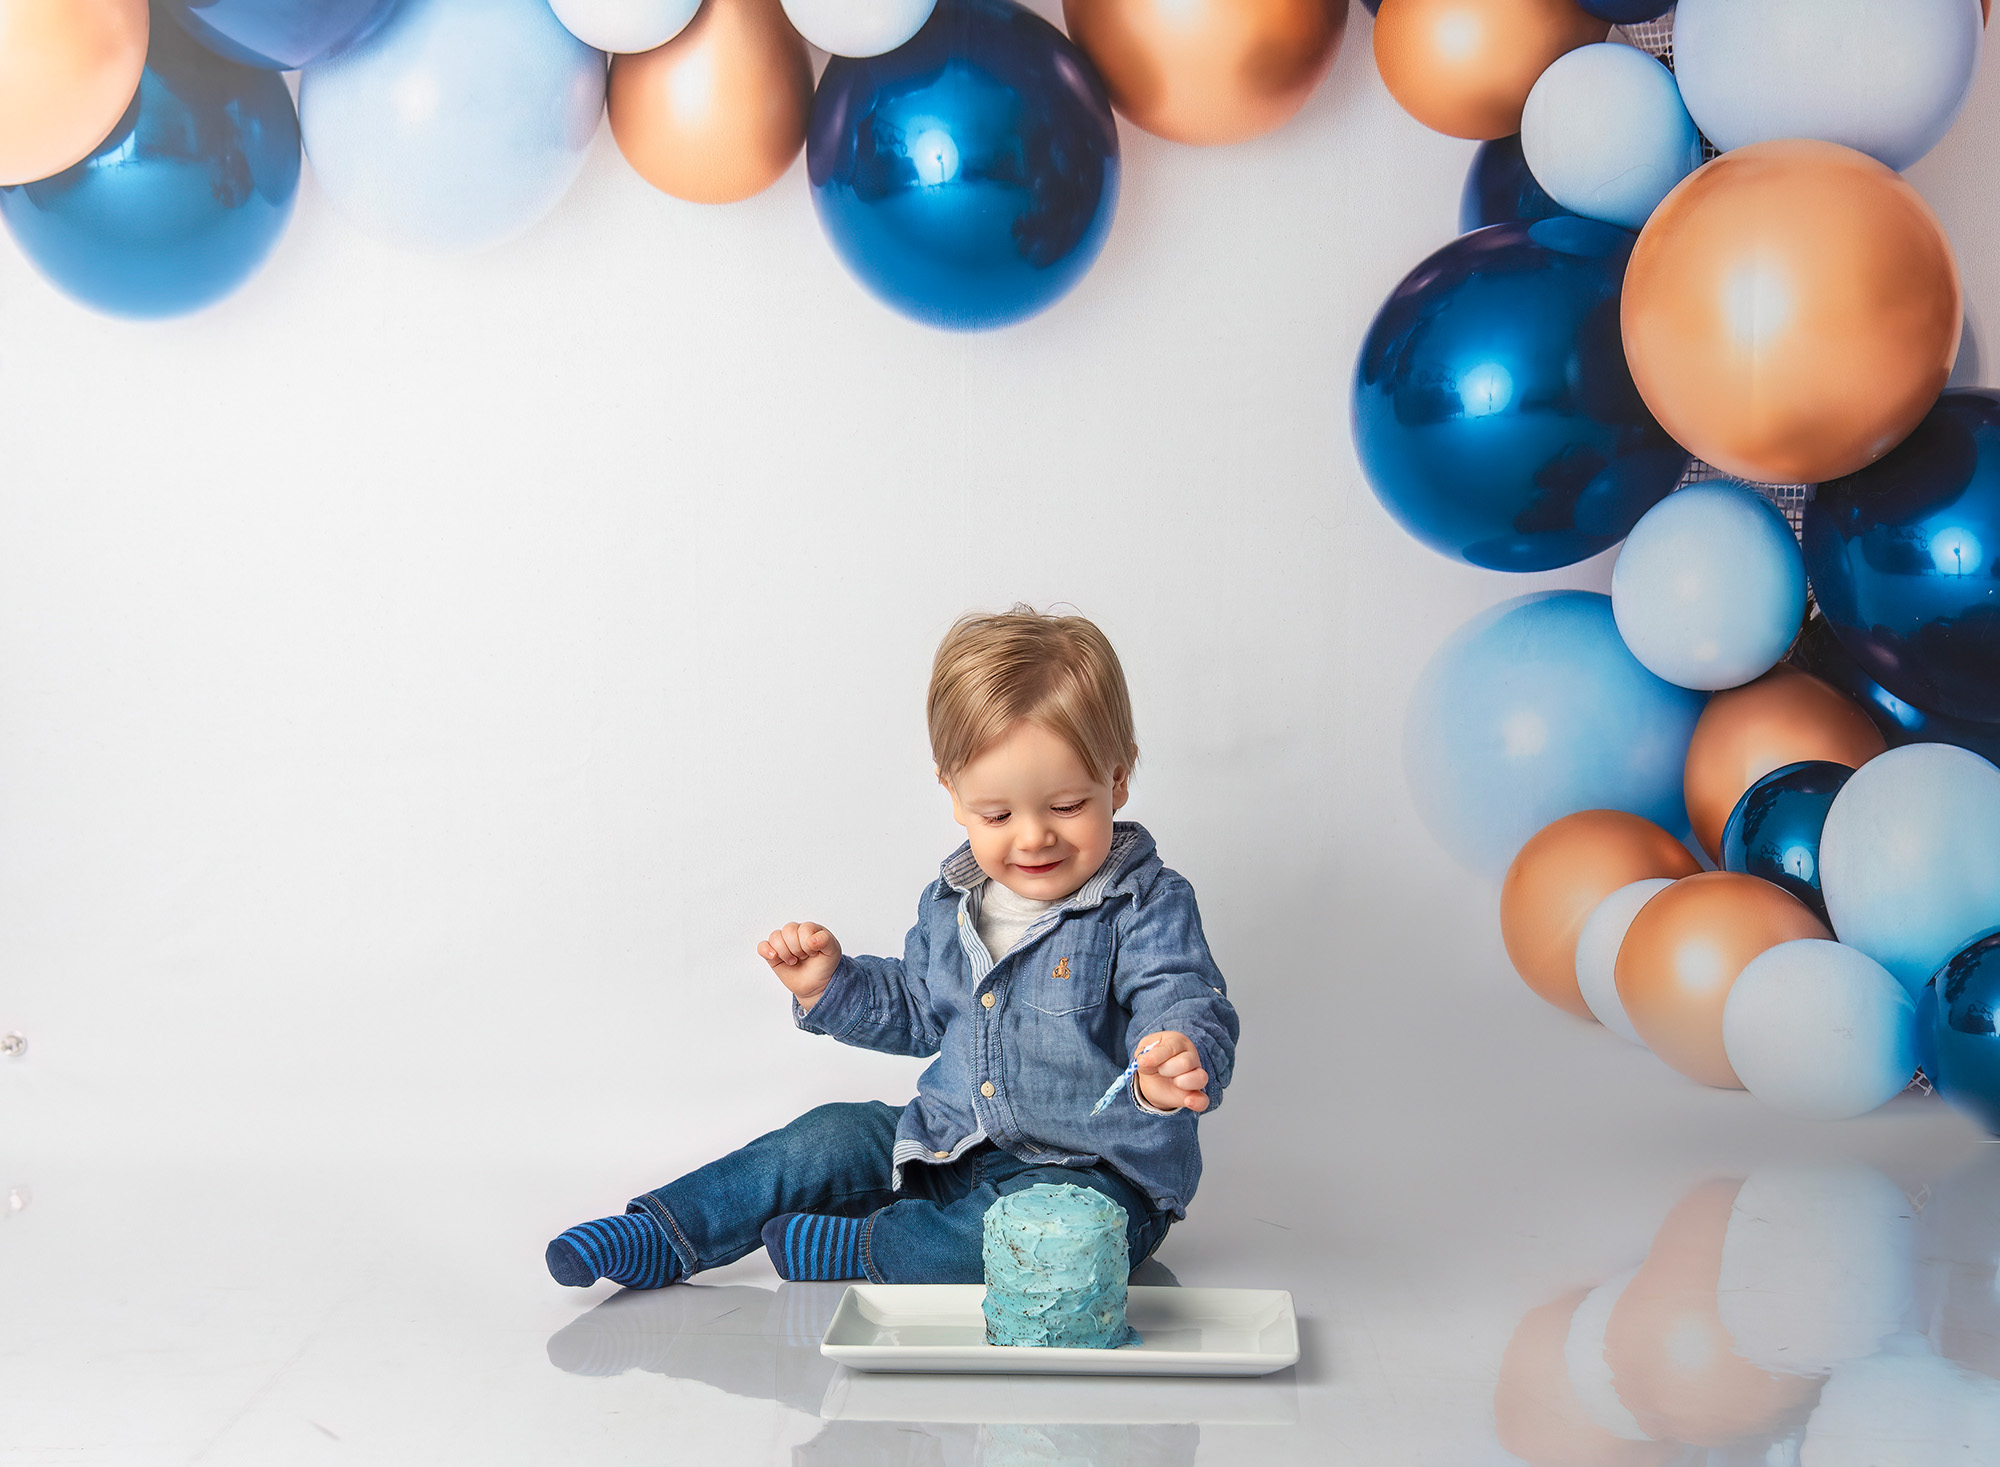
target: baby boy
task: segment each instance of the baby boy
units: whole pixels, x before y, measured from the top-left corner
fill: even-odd
[[[875,1102],[829,1104],[633,1201],[624,1214],[577,1225],[548,1245],[547,1267],[559,1283],[582,1287],[603,1278],[635,1288],[657,1288],[766,1248],[781,1277],[907,1283],[980,1282],[983,1215],[998,1197],[1042,1183],[1093,1187],[1125,1209],[1132,1264],[1149,1257],[1194,1195],[1201,1169],[1196,1117],[1215,1106],[1232,1072],[1238,1020],[1207,948],[1191,886],[1161,862],[1145,829],[1112,818],[1125,801],[1137,749],[1124,673],[1107,639],[1087,619],[1015,610],[960,620],[941,643],[933,669],[927,712],[937,774],[968,837],[924,892],[901,959],[848,955],[827,927],[797,921],[772,932],[757,950],[791,994],[797,1025],[859,1047],[934,1059],[906,1108]],[[1131,1058],[1140,1066],[1129,1087],[1101,1114],[1092,1108]]]

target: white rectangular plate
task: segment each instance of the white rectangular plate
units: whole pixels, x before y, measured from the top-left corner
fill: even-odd
[[[1296,1315],[1288,1291],[1132,1286],[1128,1292],[1128,1320],[1141,1337],[1140,1343],[1113,1350],[994,1346],[984,1343],[983,1285],[855,1285],[848,1287],[822,1340],[821,1354],[856,1369],[873,1371],[1019,1374],[1249,1376],[1268,1374],[1295,1364],[1299,1354]]]

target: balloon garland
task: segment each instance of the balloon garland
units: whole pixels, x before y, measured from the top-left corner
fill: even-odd
[[[1956,259],[1937,217],[1900,175],[1952,127],[1979,67],[1986,0],[1586,0],[1362,0],[1387,89],[1419,123],[1482,143],[1464,186],[1461,229],[1390,295],[1359,350],[1351,404],[1360,465],[1386,512],[1436,552],[1496,572],[1543,571],[1623,545],[1607,596],[1546,592],[1493,607],[1440,648],[1414,692],[1403,751],[1420,815],[1468,866],[1501,873],[1505,946],[1533,991],[1711,1085],[1746,1086],[1782,1111],[1826,1118],[1878,1105],[1917,1062],[1949,1098],[2000,1131],[2000,397],[1949,390],[1964,309]],[[1207,146],[1280,128],[1320,86],[1344,38],[1348,0],[1064,0],[1068,35],[1011,0],[0,0],[0,218],[55,287],[103,313],[150,318],[204,308],[251,277],[286,229],[305,152],[334,206],[362,230],[413,250],[485,249],[533,227],[568,191],[607,107],[621,153],[653,187],[691,202],[739,201],[772,186],[800,155],[827,240],[867,291],[921,323],[967,331],[1016,323],[1058,302],[1092,266],[1114,221],[1121,164],[1114,113],[1167,139]],[[296,112],[277,71],[301,71]],[[833,53],[815,84],[809,46]]]

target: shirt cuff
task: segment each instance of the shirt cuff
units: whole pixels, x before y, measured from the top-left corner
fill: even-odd
[[[1130,1085],[1130,1092],[1135,1105],[1142,1113],[1158,1116],[1174,1115],[1173,1111],[1158,1109],[1145,1100],[1140,1090],[1136,1074]]]

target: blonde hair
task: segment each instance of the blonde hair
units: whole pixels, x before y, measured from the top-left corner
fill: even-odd
[[[949,784],[984,749],[1022,721],[1039,725],[1071,746],[1095,780],[1110,782],[1119,768],[1129,770],[1138,759],[1129,694],[1118,656],[1100,629],[1083,616],[1039,612],[1024,603],[1004,613],[965,615],[954,624],[940,644],[935,657],[927,704],[929,734],[939,777]]]

